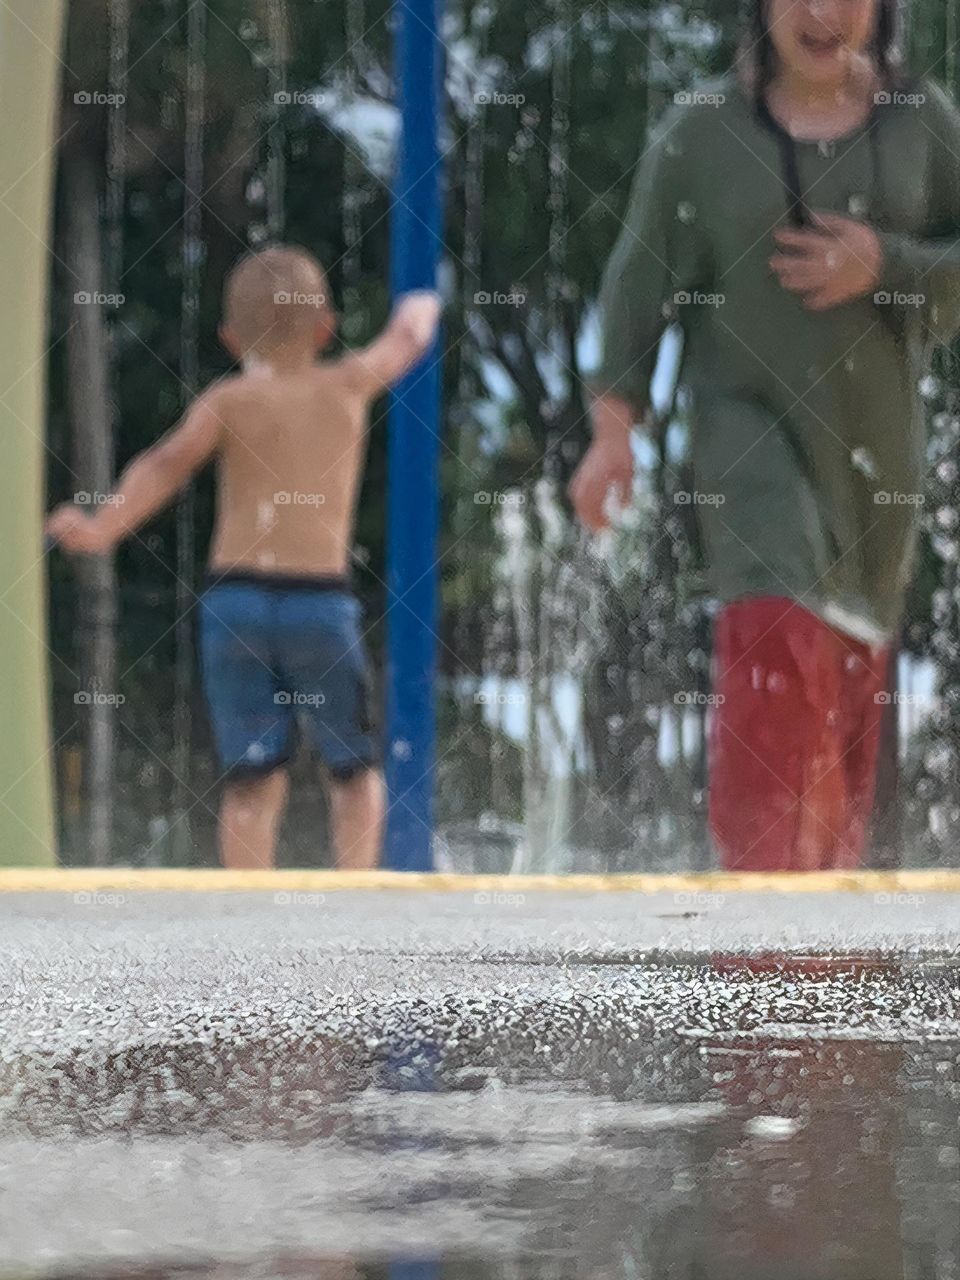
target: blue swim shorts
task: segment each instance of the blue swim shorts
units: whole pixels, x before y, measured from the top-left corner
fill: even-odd
[[[320,758],[335,779],[347,780],[379,763],[378,737],[372,719],[370,670],[361,632],[361,607],[346,581],[268,578],[232,574],[210,584],[200,605],[200,638],[204,685],[222,772],[234,778],[263,776],[292,760],[299,733],[312,754]]]

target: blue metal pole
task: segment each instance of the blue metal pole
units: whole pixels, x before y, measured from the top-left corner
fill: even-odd
[[[436,695],[439,612],[439,492],[441,361],[439,341],[427,359],[397,388],[390,406],[388,460],[388,735],[387,778],[390,798],[386,845],[386,865],[397,870],[430,870],[433,865],[433,802],[436,749]],[[442,82],[442,48],[439,36],[439,0],[396,0],[395,76],[402,119],[402,132],[394,191],[391,245],[393,296],[415,289],[435,288],[442,247],[443,196],[439,141]]]

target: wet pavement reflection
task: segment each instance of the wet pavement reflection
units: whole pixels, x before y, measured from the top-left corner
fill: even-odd
[[[844,956],[718,950],[702,956],[579,957],[542,987],[502,984],[482,992],[475,983],[410,1002],[351,993],[350,1018],[334,1021],[328,997],[315,999],[312,1021],[294,1000],[259,1009],[246,1032],[143,1036],[138,1044],[77,1043],[69,1053],[3,1049],[0,1116],[0,1228],[5,1244],[0,1275],[58,1280],[641,1280],[960,1280],[960,983],[952,955]]]

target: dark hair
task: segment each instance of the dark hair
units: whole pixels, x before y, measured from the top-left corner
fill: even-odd
[[[774,76],[776,68],[776,55],[767,20],[767,13],[770,0],[752,0],[750,18],[741,57],[752,66],[755,92],[758,98],[763,98]],[[870,46],[875,57],[880,75],[887,84],[898,84],[902,75],[897,50],[899,27],[899,11],[898,0],[879,0],[877,28]]]

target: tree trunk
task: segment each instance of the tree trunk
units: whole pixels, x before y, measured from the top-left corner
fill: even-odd
[[[79,500],[96,504],[110,492],[114,474],[113,420],[109,388],[109,338],[103,294],[102,241],[99,171],[91,154],[79,149],[63,154],[63,183],[66,224],[64,253],[71,287],[80,300],[73,306],[73,321],[67,335],[68,399],[72,429],[72,466]],[[77,559],[79,664],[84,701],[78,704],[85,740],[90,857],[94,865],[108,865],[112,855],[115,804],[117,675],[116,639],[118,616],[117,581],[112,555]]]

